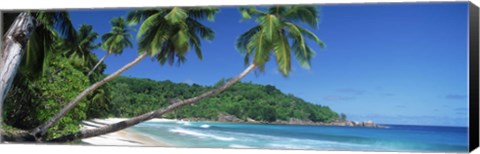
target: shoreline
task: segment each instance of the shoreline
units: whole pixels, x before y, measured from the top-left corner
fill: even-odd
[[[100,136],[85,139],[84,138],[80,144],[91,145],[126,146],[151,147],[170,147],[185,148],[185,146],[177,146],[168,142],[168,137],[163,140],[151,137],[147,134],[135,129],[128,128],[119,131]],[[203,138],[207,137],[211,139],[208,141],[214,143],[223,142],[229,143],[216,148],[236,148],[241,149],[245,148],[249,149],[254,147],[244,141],[240,142],[233,141],[233,140],[240,139],[239,136],[222,134],[213,134],[207,130],[207,132],[196,132],[178,131],[177,133],[189,134],[193,138]],[[296,143],[292,144],[288,142],[281,142],[282,138],[277,138],[270,143],[266,144],[263,144],[255,148],[262,149],[266,148],[295,149],[309,148],[319,146],[319,148],[326,148],[332,147],[341,148],[352,148],[348,144],[346,145],[340,140],[334,140],[330,142],[324,142],[328,144],[324,147],[321,143],[309,144],[305,145]],[[126,118],[108,118],[106,119],[95,119],[83,121],[82,124],[83,129],[89,129],[101,126],[107,124],[115,123],[128,119]],[[189,122],[184,119],[170,119],[156,118],[145,122],[173,122],[179,125],[184,125],[191,126],[181,122]],[[209,128],[209,126],[204,127],[205,124],[199,124],[191,125],[195,127]],[[263,139],[266,137],[250,137],[249,140],[256,139]],[[186,145],[198,144],[194,142],[186,142]],[[450,147],[455,150],[460,146]],[[308,142],[302,140],[305,139],[310,140],[307,138],[301,138],[302,142]],[[217,121],[203,121],[206,122],[219,122]],[[322,150],[320,149],[310,149],[313,150]],[[263,136],[261,135],[252,135],[255,136]],[[353,129],[345,129],[349,131]],[[266,134],[269,135],[276,135],[274,134]],[[285,127],[286,129],[291,127]],[[356,133],[356,130],[352,131]],[[289,136],[285,137],[289,139]],[[320,139],[318,140],[322,141],[324,140]],[[431,144],[426,142],[425,144]],[[369,143],[367,146],[371,146]]]
[[[107,145],[112,146],[110,145],[119,146],[147,146],[166,147],[170,147],[174,146],[173,144],[154,138],[148,136],[140,132],[127,128],[122,130],[103,135],[84,139],[81,140],[82,144],[95,145]],[[82,122],[82,129],[91,129],[105,125],[114,123],[126,120],[126,118],[109,118],[105,119],[97,119],[87,120]]]
[[[292,118],[287,121],[281,120],[274,121],[272,122],[262,121],[258,121],[248,118],[245,120],[239,119],[235,117],[233,118],[229,118],[219,117],[219,120],[213,120],[198,118],[190,118],[178,119],[178,120],[194,122],[208,121],[209,122],[229,122],[238,123],[259,124],[289,125],[310,126],[329,126],[350,127],[358,127],[379,128],[386,128],[386,126],[378,124],[370,120],[366,121],[360,121],[342,120],[338,120],[331,122],[314,122],[310,120],[303,120]],[[226,116],[230,116],[232,115],[228,115]]]
[[[175,145],[159,139],[151,137],[141,132],[133,130],[131,128],[127,128],[122,130],[99,136],[83,139],[81,140],[81,144],[95,145],[132,146],[145,146],[168,147],[174,147]],[[201,119],[173,119],[157,118],[153,118],[155,119],[147,120],[153,122],[180,121],[197,122],[201,121],[208,122],[230,122],[239,123],[262,124],[287,125],[306,125],[329,126],[354,127],[369,127],[367,126],[351,126],[339,124],[311,123],[293,123],[275,122],[267,123],[259,121],[240,121],[236,122],[232,121],[216,121]],[[104,119],[96,119],[86,120],[81,123],[81,129],[91,129],[123,121],[129,118],[108,118]],[[373,127],[376,128],[386,128],[383,126],[374,124]]]

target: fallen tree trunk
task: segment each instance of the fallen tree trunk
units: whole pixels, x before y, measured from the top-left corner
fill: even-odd
[[[29,39],[30,35],[36,26],[36,19],[27,12],[23,12],[18,15],[14,22],[9,29],[5,34],[2,41],[2,49],[0,52],[0,129],[3,122],[3,105],[4,101],[13,82],[15,76],[20,65],[22,58],[25,53],[27,41]],[[0,143],[2,140],[1,135],[0,133]]]
[[[2,137],[5,141],[18,142],[16,143],[27,142],[31,142],[35,141],[35,138],[31,135],[30,135],[28,131],[22,130],[12,130],[8,131],[2,130],[0,128],[0,133]]]

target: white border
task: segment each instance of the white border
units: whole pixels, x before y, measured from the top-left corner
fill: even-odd
[[[1,3],[0,10],[33,9],[63,9],[67,8],[72,9],[111,8],[155,7],[170,6],[227,6],[250,5],[281,4],[336,4],[359,3],[399,3],[422,2],[435,2],[468,1],[466,0],[435,0],[431,1],[427,0],[294,0],[230,0],[50,0],[46,1],[32,0],[9,0]],[[299,150],[275,150],[231,149],[186,148],[172,148],[150,147],[130,147],[108,146],[90,146],[68,145],[49,145],[27,144],[0,144],[0,151],[7,154],[18,153],[29,153],[68,154],[77,153],[86,154],[91,152],[96,153],[135,154],[160,153],[164,154],[173,153],[206,154],[226,154],[263,153],[261,154],[269,153],[290,154],[288,153],[302,154],[325,153],[335,154],[346,153],[385,153],[396,154],[401,152],[372,152],[350,151],[321,151]],[[480,2],[477,0],[471,1],[479,7]],[[473,153],[479,154],[480,150],[476,149]]]

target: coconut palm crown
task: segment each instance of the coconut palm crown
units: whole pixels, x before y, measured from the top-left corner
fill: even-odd
[[[94,42],[98,38],[98,33],[96,33],[91,25],[82,24],[79,28],[74,42],[62,42],[64,43],[61,47],[67,57],[71,60],[74,65],[82,70],[82,72],[88,72],[93,65],[95,65],[96,59],[92,52],[92,51],[100,46],[100,44]]]
[[[101,39],[102,39],[102,49],[106,51],[107,52],[94,66],[88,73],[87,76],[90,76],[100,65],[108,56],[112,54],[117,55],[122,54],[124,49],[128,47],[132,47],[133,45],[131,41],[130,40],[133,36],[129,33],[135,29],[131,28],[128,28],[126,22],[123,17],[116,17],[112,19],[111,18],[110,24],[111,22],[112,27],[111,31],[104,34]]]
[[[107,54],[112,54],[118,55],[122,53],[124,48],[133,46],[132,42],[130,40],[133,36],[128,32],[134,29],[128,28],[126,22],[123,17],[116,17],[111,20],[111,23],[112,27],[111,31],[103,35],[102,36],[102,43],[103,41],[102,47],[106,52],[107,50]]]
[[[220,10],[216,8],[207,7],[203,8],[185,8],[176,7],[172,8],[150,9],[133,11],[129,13],[127,19],[130,24],[137,24],[141,21],[143,21],[138,32],[137,37],[139,48],[139,52],[148,52],[149,55],[159,61],[162,65],[167,62],[171,65],[175,63],[180,64],[184,62],[187,51],[193,48],[196,53],[198,58],[202,60],[201,45],[201,39],[210,40],[214,39],[214,31],[201,23],[200,20],[207,19],[212,22],[215,14]]]
[[[318,26],[318,12],[316,8],[312,6],[271,6],[265,12],[254,7],[244,8],[240,9],[244,20],[254,18],[256,23],[258,24],[241,35],[237,40],[236,46],[239,51],[245,55],[245,63],[249,63],[252,56],[253,58],[253,63],[257,66],[260,71],[264,71],[264,65],[269,59],[272,53],[275,57],[280,72],[286,77],[291,72],[291,53],[294,53],[296,59],[300,62],[301,66],[308,69],[315,52],[307,43],[307,39],[313,40],[318,45],[323,48],[324,44],[314,33],[300,25],[305,24],[316,30]]]

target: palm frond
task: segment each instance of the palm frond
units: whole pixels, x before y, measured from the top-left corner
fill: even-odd
[[[256,26],[250,29],[246,32],[242,34],[241,34],[239,38],[237,38],[236,43],[236,47],[241,53],[245,53],[249,54],[248,50],[247,45],[251,40],[252,36],[259,32],[261,30],[261,26]]]
[[[283,32],[279,31],[278,32],[278,40],[273,43],[275,56],[276,58],[277,63],[279,67],[280,73],[281,71],[284,76],[287,76],[291,69],[291,55],[290,46],[288,40]]]
[[[178,52],[177,54],[182,55],[184,55],[189,49],[189,40],[187,32],[185,30],[181,30],[177,32],[172,38],[174,46]]]
[[[265,38],[264,32],[260,32],[252,36],[251,42],[247,45],[248,50],[253,51],[255,51],[254,56],[253,54],[254,58],[253,62],[261,69],[259,70],[263,71],[264,69],[264,65],[269,59],[270,52],[272,48],[271,45],[271,43],[266,39]]]
[[[215,32],[211,29],[205,26],[196,20],[191,18],[186,19],[186,21],[189,28],[196,32],[196,34],[200,35],[201,38],[208,40],[213,40],[215,35]]]
[[[313,28],[317,28],[318,24],[318,12],[315,6],[292,6],[285,12],[284,17],[287,19],[294,21],[302,22],[307,24]]]
[[[264,15],[257,18],[257,21],[262,28],[264,39],[266,39],[271,42],[274,37],[275,39],[275,35],[278,34],[274,31],[277,31],[280,25],[280,21],[279,20],[275,15],[267,14],[268,15]]]
[[[201,49],[201,43],[200,39],[194,30],[190,29],[188,35],[189,33],[189,43],[194,50],[195,50],[197,56],[201,61],[203,58],[203,57]]]
[[[289,22],[284,22],[285,26],[288,31],[289,36],[297,42],[298,42],[298,48],[300,48],[300,50],[305,50],[306,47],[304,41],[305,43],[304,38],[302,34],[300,29],[297,28],[299,27],[294,24]]]
[[[257,9],[255,8],[257,7],[252,6],[250,7],[240,7],[239,10],[241,12],[242,16],[242,20],[251,19],[253,17],[255,18],[262,15],[266,15],[268,13],[265,13]]]
[[[135,25],[144,20],[150,16],[152,16],[154,14],[163,12],[163,10],[159,9],[141,9],[143,10],[138,10],[130,11],[127,16],[127,23],[130,25]]]
[[[278,16],[283,14],[287,11],[287,7],[285,6],[275,5],[277,6],[273,6],[269,7],[268,11],[270,15],[271,14],[276,15]]]
[[[296,57],[297,61],[300,63],[303,68],[309,69],[310,67],[311,59],[315,56],[315,52],[309,47],[308,47],[306,43],[302,44],[299,41],[295,40],[294,40],[292,44],[292,48]]]
[[[164,17],[166,21],[170,24],[176,24],[185,20],[188,16],[187,12],[182,8],[176,7],[175,7],[169,11]]]
[[[157,13],[150,16],[142,23],[140,27],[137,35],[137,39],[141,37],[146,34],[146,31],[154,27],[156,27],[163,21],[165,21],[159,17],[161,17],[161,13]]]
[[[297,26],[297,30],[298,28],[302,34],[303,35],[312,40],[316,43],[321,47],[323,48],[325,47],[325,43],[318,38],[314,33],[307,29]]]
[[[202,20],[206,19],[210,21],[214,21],[214,15],[219,12],[219,9],[214,7],[199,7],[201,8],[196,7],[194,8],[189,8],[187,9],[188,13],[188,17],[191,18],[198,20]]]

